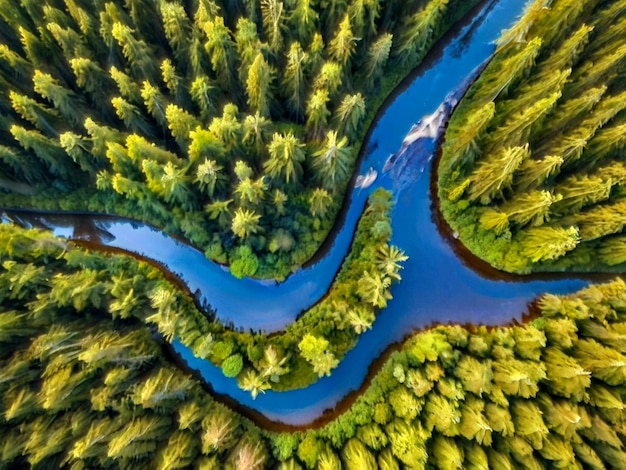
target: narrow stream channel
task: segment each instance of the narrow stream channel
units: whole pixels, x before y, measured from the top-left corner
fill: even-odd
[[[37,215],[38,221],[52,228],[57,235],[81,238],[80,223],[87,224],[92,241],[95,225],[101,244],[138,253],[163,265],[178,276],[216,310],[218,319],[240,328],[271,332],[281,330],[325,293],[348,250],[356,224],[369,194],[379,186],[392,190],[396,200],[392,215],[393,243],[403,249],[409,257],[402,272],[402,281],[392,289],[393,299],[377,318],[372,329],[361,336],[357,346],[347,354],[333,374],[304,389],[285,392],[267,392],[252,400],[250,394],[239,389],[234,379],[225,378],[219,369],[206,361],[195,358],[187,348],[175,341],[173,346],[191,368],[197,370],[216,392],[227,395],[242,405],[260,413],[270,420],[293,425],[302,425],[312,422],[326,410],[334,408],[344,396],[361,385],[371,363],[391,344],[401,340],[412,331],[437,323],[465,323],[499,325],[521,320],[531,301],[544,292],[559,294],[574,292],[590,282],[574,277],[544,279],[504,276],[499,280],[485,278],[463,262],[439,231],[434,221],[430,195],[431,167],[429,155],[421,159],[424,163],[409,166],[396,181],[381,172],[387,157],[398,150],[406,133],[421,117],[436,110],[450,91],[456,89],[475,67],[491,56],[495,48],[493,41],[521,12],[526,0],[496,0],[487,4],[483,11],[449,41],[440,56],[393,101],[379,119],[364,147],[373,149],[362,160],[359,172],[363,174],[373,167],[380,175],[369,189],[355,189],[352,193],[344,224],[335,236],[332,246],[321,260],[289,277],[285,282],[237,280],[224,268],[208,261],[202,253],[143,224],[100,216],[64,217]]]

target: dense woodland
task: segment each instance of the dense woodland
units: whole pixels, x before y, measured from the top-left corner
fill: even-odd
[[[222,325],[197,308],[192,297],[165,279],[156,267],[129,257],[90,251],[43,232],[0,224],[0,468],[11,468],[390,469],[528,468],[621,469],[626,461],[626,286],[621,278],[562,298],[547,294],[537,302],[533,321],[500,328],[444,326],[412,334],[389,358],[347,411],[320,428],[290,432],[263,429],[213,398],[205,385],[177,365],[168,343],[176,339],[215,364],[252,394],[304,386],[331,372],[391,298],[390,285],[399,280],[404,253],[390,244],[390,194],[378,190],[372,195],[357,228],[352,247],[327,296],[279,335],[249,334]],[[0,0],[0,182],[2,203],[41,208],[85,209],[135,215],[186,237],[237,275],[282,276],[311,256],[331,226],[352,173],[359,144],[376,106],[405,72],[422,58],[432,43],[471,3],[440,0],[417,2],[362,0],[191,2],[132,0],[125,2]],[[455,113],[448,130],[440,166],[441,208],[466,244],[495,265],[518,271],[568,267],[596,270],[598,262],[623,267],[620,217],[624,104],[623,24],[626,19],[626,0],[543,0],[531,3],[523,19],[501,38],[498,53]]]
[[[366,129],[385,96],[420,61],[438,37],[478,1],[444,0],[263,1],[75,0],[23,1],[1,0],[0,15],[0,189],[7,193],[0,201],[6,205],[69,210],[89,210],[137,217],[172,233],[181,234],[217,262],[231,265],[244,245],[260,259],[255,276],[282,278],[310,258],[326,237],[341,206]]]
[[[150,325],[168,342],[176,340],[189,347],[196,357],[209,360],[221,367],[225,376],[238,378],[240,387],[251,392],[253,397],[269,388],[288,389],[306,386],[325,375],[330,375],[346,352],[353,348],[360,335],[372,327],[377,310],[384,307],[391,298],[390,288],[400,277],[401,264],[407,259],[400,249],[388,244],[391,233],[389,221],[390,195],[379,189],[373,194],[357,228],[351,251],[325,297],[278,334],[250,333],[229,328],[197,308],[192,298],[166,279],[157,267],[127,256],[90,252],[36,230],[27,231],[11,225],[0,225],[0,260],[5,261],[0,271],[3,309],[11,309],[11,300],[40,303],[52,311],[69,306],[80,309],[89,304],[101,309],[114,319],[124,320],[133,319],[144,325]]]
[[[407,468],[552,468],[619,469],[626,460],[624,445],[626,438],[626,284],[621,280],[591,287],[569,297],[544,296],[539,303],[540,317],[526,325],[491,329],[448,326],[413,335],[389,360],[349,411],[323,427],[302,432],[274,432],[261,429],[215,401],[201,384],[173,365],[162,347],[167,339],[151,322],[158,298],[126,294],[132,282],[154,283],[157,292],[163,292],[163,281],[144,264],[135,275],[120,256],[107,261],[108,273],[96,272],[101,256],[68,247],[64,241],[38,232],[2,226],[2,312],[0,320],[0,461],[4,467],[67,468],[231,468],[332,469]],[[279,375],[283,364],[278,360],[272,370]],[[126,279],[115,269],[134,277]]]
[[[516,272],[539,270],[623,270],[626,259],[626,239],[623,234],[626,216],[624,147],[626,143],[626,42],[623,31],[626,20],[626,1],[552,1],[549,10],[543,7],[543,2],[535,2],[515,27],[500,38],[498,54],[469,92],[450,122],[439,170],[439,193],[444,214],[461,239],[471,250],[497,267]]]

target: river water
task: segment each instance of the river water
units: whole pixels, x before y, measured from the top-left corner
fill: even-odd
[[[371,330],[361,336],[357,346],[347,354],[331,375],[304,389],[285,392],[267,392],[252,400],[250,394],[239,389],[234,379],[227,378],[211,363],[198,359],[182,344],[174,341],[173,346],[191,368],[197,370],[216,392],[227,395],[242,405],[260,413],[270,420],[296,425],[312,422],[328,409],[332,409],[348,393],[359,388],[367,373],[369,365],[391,344],[401,340],[412,331],[437,323],[463,323],[499,325],[521,320],[532,300],[546,292],[561,294],[576,291],[590,282],[576,277],[540,280],[513,276],[484,276],[466,265],[439,231],[434,221],[430,195],[431,155],[426,155],[393,180],[382,169],[387,157],[398,150],[411,126],[423,116],[435,111],[450,91],[456,89],[473,70],[496,50],[493,42],[521,13],[526,0],[497,0],[487,4],[477,16],[448,40],[438,56],[429,58],[428,67],[417,75],[406,89],[397,95],[380,116],[363,147],[370,149],[361,161],[359,171],[362,175],[372,168],[378,171],[379,177],[371,187],[352,191],[344,220],[325,256],[314,264],[295,273],[282,283],[235,278],[223,267],[207,261],[202,253],[143,224],[111,218],[92,216],[73,217],[37,216],[38,222],[48,226],[58,235],[94,239],[105,245],[136,252],[165,266],[184,281],[192,292],[199,292],[201,301],[211,305],[220,321],[231,323],[238,328],[271,332],[281,330],[325,293],[348,250],[356,224],[369,194],[381,186],[393,191],[396,202],[392,213],[393,243],[403,249],[409,257],[402,272],[402,281],[392,288],[393,299],[378,316]],[[80,229],[80,224],[88,226],[83,233]]]

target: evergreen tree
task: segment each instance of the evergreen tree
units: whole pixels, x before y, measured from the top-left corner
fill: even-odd
[[[331,57],[339,63],[344,68],[348,66],[353,55],[356,49],[356,41],[359,39],[354,36],[349,15],[347,13],[340,23],[335,35],[329,44],[329,49]]]
[[[305,73],[308,61],[308,55],[297,41],[291,44],[288,54],[283,83],[287,91],[287,102],[290,112],[294,118],[299,121],[304,117],[305,107],[305,99],[307,90]]]
[[[340,104],[335,114],[335,118],[338,128],[337,127],[338,132],[349,137],[352,140],[356,139],[362,123],[366,113],[366,103],[364,98],[360,93],[352,95],[346,95]]]
[[[347,146],[348,140],[346,137],[339,138],[336,131],[331,130],[327,133],[324,145],[319,151],[313,154],[313,159],[312,166],[316,169],[320,181],[326,189],[331,190],[340,186],[346,181],[352,157],[352,149]]]
[[[273,73],[269,65],[260,51],[252,63],[249,70],[246,83],[246,88],[248,99],[248,104],[252,110],[264,117],[269,117],[270,113],[270,104],[272,101],[272,89]]]
[[[264,164],[264,169],[271,178],[278,179],[289,185],[299,182],[302,172],[302,164],[305,158],[304,144],[290,132],[286,135],[282,134],[274,133],[272,140],[268,145],[269,158]]]
[[[261,215],[254,212],[255,211],[239,208],[235,212],[232,221],[232,230],[235,235],[242,239],[248,238],[248,237],[261,231],[260,221]]]

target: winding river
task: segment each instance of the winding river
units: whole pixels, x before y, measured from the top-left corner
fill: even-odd
[[[193,356],[189,350],[178,342],[173,343],[174,348],[192,369],[197,370],[217,393],[224,394],[271,420],[293,425],[301,425],[312,422],[326,410],[334,408],[346,394],[358,388],[367,374],[369,365],[391,344],[401,340],[412,331],[437,323],[465,323],[499,325],[521,320],[531,301],[544,292],[570,293],[586,285],[589,281],[574,277],[528,278],[496,274],[488,275],[464,264],[451,243],[441,234],[433,217],[430,193],[431,173],[430,154],[394,179],[381,171],[387,157],[398,150],[408,129],[423,116],[436,110],[450,90],[456,89],[475,67],[491,56],[495,48],[493,41],[521,12],[526,0],[494,0],[486,4],[478,15],[447,39],[412,79],[410,85],[391,102],[379,117],[364,148],[370,148],[361,160],[359,172],[366,173],[371,167],[379,172],[379,177],[371,187],[352,191],[342,224],[325,255],[314,264],[291,275],[282,283],[233,278],[225,268],[208,261],[202,253],[143,224],[108,217],[84,216],[79,218],[37,215],[37,222],[53,229],[56,234],[70,238],[87,237],[104,245],[124,249],[154,260],[179,276],[193,292],[215,309],[217,318],[238,328],[271,332],[281,330],[325,293],[348,250],[356,224],[369,194],[379,186],[392,190],[396,201],[392,214],[393,242],[409,255],[402,274],[403,280],[392,289],[393,299],[377,318],[372,329],[361,336],[357,346],[347,354],[333,374],[304,389],[285,392],[267,392],[252,400],[250,394],[239,389],[234,379],[226,378],[217,367]]]

